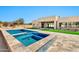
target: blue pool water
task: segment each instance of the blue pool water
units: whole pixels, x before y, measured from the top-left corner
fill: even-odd
[[[6,31],[15,37],[15,38],[21,42],[24,46],[28,46],[29,45],[42,39],[48,36],[48,34],[45,34],[34,31],[22,29],[18,29],[16,30],[8,30]]]

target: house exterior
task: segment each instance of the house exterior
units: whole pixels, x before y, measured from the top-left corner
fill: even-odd
[[[48,17],[44,17],[37,19],[39,20],[35,20],[32,22],[32,26],[35,28],[46,28],[59,29],[79,29],[79,16],[72,16],[66,17],[54,16],[50,16]]]

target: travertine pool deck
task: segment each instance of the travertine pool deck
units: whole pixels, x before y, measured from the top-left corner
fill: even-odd
[[[54,35],[55,35],[54,42],[52,42],[52,43],[48,49],[47,48],[47,52],[79,52],[79,35],[66,34],[62,33],[52,32],[47,32],[46,30],[46,33],[50,33]],[[38,31],[39,31],[39,30],[38,29]],[[44,30],[44,32],[45,32],[45,31]]]
[[[12,52],[35,52],[40,49],[48,45],[45,44],[49,41],[50,41],[53,43],[49,45],[48,49],[47,47],[45,51],[46,52],[72,52],[73,51],[74,52],[79,51],[79,35],[74,35],[61,33],[51,32],[47,32],[38,30],[34,30],[42,33],[51,34],[49,36],[45,38],[30,45],[25,47],[24,45],[23,45],[15,38],[7,32],[4,30],[2,30],[2,32],[10,48]],[[51,40],[55,40],[53,42]],[[49,43],[48,42],[48,44],[49,44]],[[43,53],[43,50],[42,51]]]
[[[56,39],[53,44],[49,47],[47,51],[52,52],[77,52],[78,51],[79,53],[79,35],[75,35],[65,34],[61,33],[63,34],[56,33],[56,38],[54,39]]]
[[[19,42],[16,38],[9,34],[6,30],[2,30],[2,32],[9,46],[11,51],[14,52],[26,52],[24,51],[29,52],[35,52],[36,51],[44,45],[49,41],[53,39],[53,38],[56,36],[51,34],[45,38],[42,39],[28,46],[24,46],[24,45],[20,43],[22,42]]]

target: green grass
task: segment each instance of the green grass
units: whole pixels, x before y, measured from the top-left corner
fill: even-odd
[[[63,33],[68,34],[72,34],[79,35],[79,31],[73,31],[67,30],[63,30],[51,29],[47,29],[42,31],[54,32]]]

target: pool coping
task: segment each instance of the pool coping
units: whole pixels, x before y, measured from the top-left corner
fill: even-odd
[[[35,52],[36,51],[50,40],[54,38],[56,36],[54,34],[46,33],[44,34],[48,34],[50,35],[46,37],[30,45],[25,47],[25,46],[14,37],[5,30],[2,30],[3,35],[7,42],[9,47],[11,48],[9,49],[13,52]],[[45,32],[39,31],[37,32],[43,33]],[[30,30],[30,29],[29,28],[29,30]],[[49,40],[49,38],[50,38],[50,39]]]

